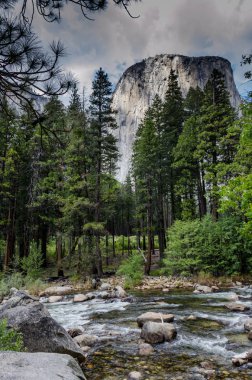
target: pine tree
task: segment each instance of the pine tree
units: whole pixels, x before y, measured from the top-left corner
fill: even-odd
[[[214,220],[218,220],[218,187],[219,183],[218,172],[220,164],[229,162],[233,156],[230,144],[228,144],[226,139],[229,127],[234,121],[236,116],[234,110],[231,106],[223,75],[218,70],[214,69],[210,78],[205,87],[203,104],[200,111],[198,139],[198,143],[196,155],[198,159],[202,162],[203,169],[205,172],[205,177],[210,189],[210,193],[211,203],[210,201],[211,212]]]
[[[168,89],[165,98],[163,109],[163,120],[161,133],[162,137],[160,148],[162,156],[162,159],[165,163],[166,168],[165,172],[166,178],[166,185],[167,202],[169,209],[169,219],[168,223],[169,225],[173,222],[175,218],[180,216],[180,200],[176,198],[175,194],[176,176],[176,170],[172,167],[173,159],[173,150],[176,145],[183,126],[184,116],[184,108],[182,94],[178,84],[178,77],[173,69],[171,69],[168,81]]]
[[[102,213],[104,204],[103,197],[103,185],[104,181],[109,180],[115,171],[118,154],[115,137],[113,136],[112,131],[117,127],[113,111],[111,107],[112,99],[112,86],[108,78],[108,75],[101,69],[96,73],[95,78],[92,84],[92,93],[90,99],[90,120],[91,124],[92,152],[92,169],[94,196],[95,207],[94,222],[99,226],[102,221]],[[100,247],[100,228],[97,229],[96,236],[96,270],[98,275],[102,276],[102,259]]]
[[[195,89],[191,88],[190,89],[184,103],[185,106],[186,120],[183,126],[183,130],[179,137],[178,142],[173,152],[174,161],[172,166],[177,170],[178,176],[178,180],[176,184],[176,192],[181,198],[181,215],[182,219],[191,219],[198,215],[201,217],[206,214],[206,202],[205,189],[204,174],[202,171],[202,164],[195,155],[198,143],[199,120],[198,120],[202,104],[203,92],[198,88]],[[198,203],[198,212],[197,210],[196,203]]]
[[[157,131],[156,126],[152,118],[152,109],[150,108],[147,112],[137,132],[136,138],[133,149],[133,169],[135,181],[136,191],[139,195],[137,197],[141,202],[139,206],[144,210],[146,217],[146,223],[148,243],[147,262],[146,261],[145,273],[149,275],[151,264],[151,254],[154,248],[154,237],[153,233],[154,227],[153,223],[154,207],[154,203],[156,184],[157,179],[158,145]]]

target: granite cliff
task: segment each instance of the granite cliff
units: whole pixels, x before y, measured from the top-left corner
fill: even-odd
[[[132,147],[135,137],[136,132],[146,110],[151,104],[156,93],[163,99],[167,90],[168,77],[171,69],[175,70],[178,76],[178,80],[183,96],[185,97],[190,87],[199,87],[203,89],[214,68],[219,70],[224,74],[227,87],[230,94],[230,99],[231,103],[234,107],[238,107],[240,103],[240,96],[237,90],[233,77],[233,73],[230,62],[224,58],[208,56],[204,57],[190,57],[179,55],[175,55],[163,54],[143,60],[143,61],[135,64],[126,70],[120,79],[116,87],[113,98],[113,106],[117,111],[117,122],[119,127],[116,133],[120,155],[117,178],[121,181],[124,181],[129,170],[132,153]]]

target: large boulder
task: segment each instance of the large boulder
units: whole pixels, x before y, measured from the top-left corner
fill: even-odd
[[[159,343],[161,343],[165,341],[170,341],[176,337],[177,333],[177,332],[173,324],[168,323],[146,322],[143,326],[142,330],[141,331],[141,338],[145,340],[145,342],[152,344]]]
[[[172,322],[174,319],[174,315],[172,314],[165,314],[154,312],[148,312],[141,314],[137,319],[137,323],[139,327],[142,327],[144,324],[145,323],[149,321],[156,322]]]
[[[17,329],[22,333],[24,341],[24,345],[29,352],[48,352],[66,354],[68,354],[81,361],[85,360],[81,350],[62,326],[59,325],[50,315],[46,307],[35,299],[24,292],[19,291],[3,305],[0,308],[0,319],[7,319],[9,327]]]
[[[71,294],[73,293],[73,288],[70,286],[52,286],[54,287],[49,287],[44,290],[44,291],[39,294],[41,297],[44,296],[61,296]]]
[[[244,304],[235,302],[232,302],[227,304],[226,303],[225,307],[230,310],[232,311],[243,312],[251,309],[250,308],[250,307]]]
[[[37,353],[15,352],[0,352],[0,380],[43,380],[47,379],[54,380],[85,380],[85,377],[81,369],[76,361],[71,356],[52,353]]]

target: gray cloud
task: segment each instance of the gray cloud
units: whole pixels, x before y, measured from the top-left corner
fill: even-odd
[[[75,73],[80,82],[81,86],[85,85],[89,90],[94,73],[99,67],[103,67],[110,75],[111,80],[115,83],[126,68],[137,61],[161,53],[175,53],[189,55],[217,55],[222,56],[230,60],[233,66],[237,85],[240,86],[243,81],[243,73],[244,69],[239,66],[242,54],[251,53],[252,24],[250,18],[252,11],[252,0],[144,0],[131,6],[131,14],[140,14],[140,18],[132,19],[121,9],[112,5],[106,11],[96,15],[94,21],[84,20],[77,7],[66,5],[61,24],[49,24],[37,17],[34,26],[43,41],[49,42],[53,39],[61,39],[67,48],[68,54],[63,61],[65,67]],[[246,87],[241,87],[242,92]]]

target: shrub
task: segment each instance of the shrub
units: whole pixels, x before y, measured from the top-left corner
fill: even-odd
[[[34,279],[28,276],[24,278],[24,286],[27,291],[31,294],[35,295],[39,295],[40,292],[44,290],[47,286],[41,279]]]
[[[23,342],[23,337],[21,333],[13,329],[9,329],[7,326],[7,321],[7,319],[0,320],[0,351],[25,351],[24,345]]]
[[[237,274],[242,272],[244,267],[244,263],[246,263],[246,268],[249,269],[249,257],[251,249],[246,240],[241,236],[239,220],[234,217],[222,217],[218,222],[214,222],[210,216],[206,216],[202,220],[180,221],[176,221],[172,227],[168,231],[168,243],[166,253],[166,257],[163,262],[164,266],[164,273],[175,275],[183,275],[188,276],[197,274],[201,271],[215,276],[219,276]]]
[[[21,266],[22,268],[26,273],[29,278],[34,279],[40,277],[41,273],[41,269],[43,264],[43,260],[42,255],[40,251],[37,247],[35,242],[32,242],[31,245],[29,255],[21,260]]]
[[[138,253],[134,253],[130,255],[130,257],[121,264],[117,272],[117,274],[122,275],[124,275],[126,279],[125,283],[125,287],[130,288],[135,286],[141,282],[144,274],[144,260],[142,256]]]
[[[194,220],[190,221],[176,221],[173,226],[169,229],[168,234],[168,246],[166,252],[166,257],[163,262],[164,266],[163,270],[165,274],[174,275],[180,274],[186,276],[197,273],[201,268],[202,264],[201,260],[202,246],[202,237],[200,232],[201,224],[200,220]]]
[[[14,288],[21,289],[24,283],[24,278],[23,278],[21,273],[17,272],[14,272],[14,273],[3,276],[0,282],[0,298],[4,297],[4,296],[8,295],[11,288]]]

